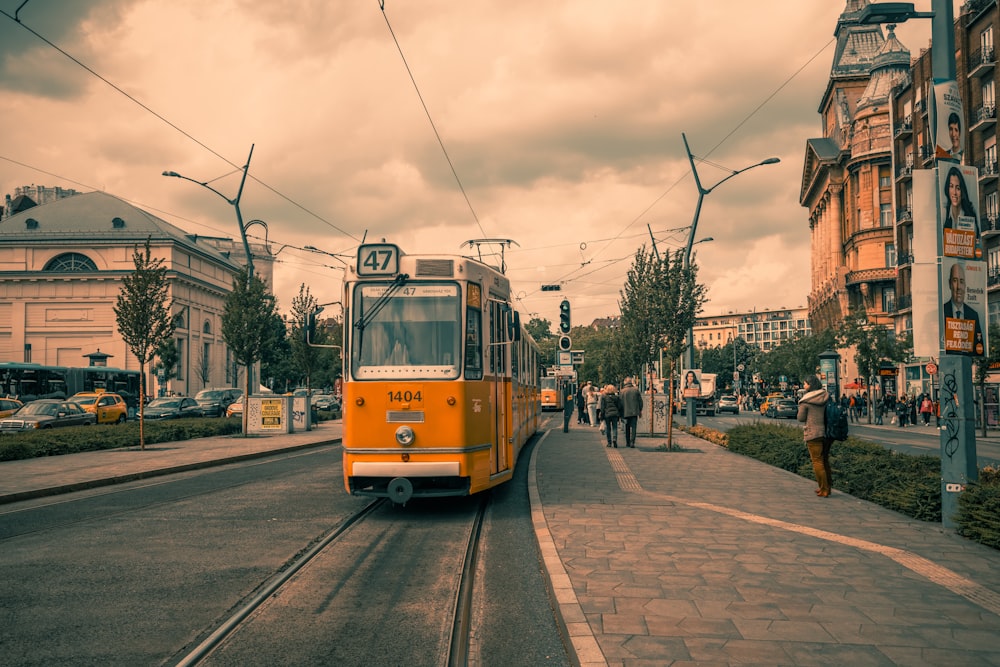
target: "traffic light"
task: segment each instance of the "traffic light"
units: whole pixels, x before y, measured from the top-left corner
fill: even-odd
[[[562,334],[569,334],[571,329],[570,302],[564,299],[560,304],[560,320],[559,329]]]
[[[560,351],[570,351],[572,346],[571,338],[567,335],[563,335],[559,337],[558,345]]]
[[[314,310],[309,312],[306,317],[306,325],[304,328],[304,339],[307,344],[312,343],[316,337],[316,321],[317,317],[324,309],[323,307],[319,307]]]

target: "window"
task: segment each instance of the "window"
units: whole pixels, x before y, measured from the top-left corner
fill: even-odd
[[[895,247],[894,243],[886,243],[885,248],[885,267],[890,268],[896,266],[896,256]]]
[[[60,273],[95,272],[98,270],[94,262],[86,256],[78,253],[64,253],[50,260],[43,269],[42,271]]]
[[[880,204],[880,227],[892,227],[893,225],[892,205],[889,203]]]
[[[891,187],[892,181],[889,169],[886,167],[879,167],[879,185],[880,189],[887,189]]]
[[[388,282],[364,282],[356,285],[353,296],[352,323],[354,334],[352,371],[356,379],[384,379],[390,377],[452,379],[458,377],[461,361],[460,354],[462,340],[461,302],[459,287],[453,283],[411,282],[401,289],[390,292]],[[494,326],[497,335],[503,327],[503,321],[497,319],[500,313],[495,313]]]
[[[992,79],[988,79],[984,81],[981,89],[983,104],[984,107],[995,107],[995,81]]]
[[[992,53],[993,47],[993,26],[991,25],[982,31],[980,35],[980,43],[984,56]]]
[[[470,295],[466,315],[465,354],[465,370],[466,378],[472,380],[482,379],[483,374],[482,353],[482,312],[478,305],[481,301],[477,298],[473,304],[473,285],[469,285]],[[480,291],[476,289],[474,293],[479,295]]]
[[[177,356],[178,361],[176,368],[175,378],[178,380],[184,380],[184,369],[186,368],[185,355],[187,351],[184,345],[184,339],[176,338]]]

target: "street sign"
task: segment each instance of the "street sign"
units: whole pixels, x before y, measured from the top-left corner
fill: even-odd
[[[938,369],[937,364],[932,362],[928,362],[925,367],[926,372],[930,375],[934,375],[937,374]]]
[[[742,363],[741,363],[737,366],[737,370],[741,372],[745,370],[745,365]]]

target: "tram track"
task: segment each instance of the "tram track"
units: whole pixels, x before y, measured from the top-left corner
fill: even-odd
[[[471,498],[419,503],[400,508],[383,499],[375,500],[343,520],[335,528],[313,542],[222,621],[193,648],[168,664],[181,666],[246,664],[248,657],[292,664],[326,662],[395,664],[398,659],[410,665],[469,665],[480,541],[490,502],[490,493]],[[364,628],[368,639],[358,642],[359,628]],[[275,646],[284,646],[278,653],[261,655],[261,651],[275,651]],[[403,561],[407,571],[399,572]],[[315,630],[321,624],[327,632]]]

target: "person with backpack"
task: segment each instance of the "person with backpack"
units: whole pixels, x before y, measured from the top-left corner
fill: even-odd
[[[832,475],[829,459],[830,450],[833,439],[826,436],[826,414],[827,402],[832,399],[814,374],[805,378],[806,394],[799,400],[797,418],[799,422],[804,422],[803,436],[809,453],[817,483],[816,495],[820,497],[828,497],[831,491]]]
[[[605,388],[599,403],[599,409],[601,413],[602,419],[605,423],[605,432],[607,440],[607,447],[618,447],[617,443],[618,427],[619,419],[622,413],[622,405],[621,400],[614,385],[608,384]]]

